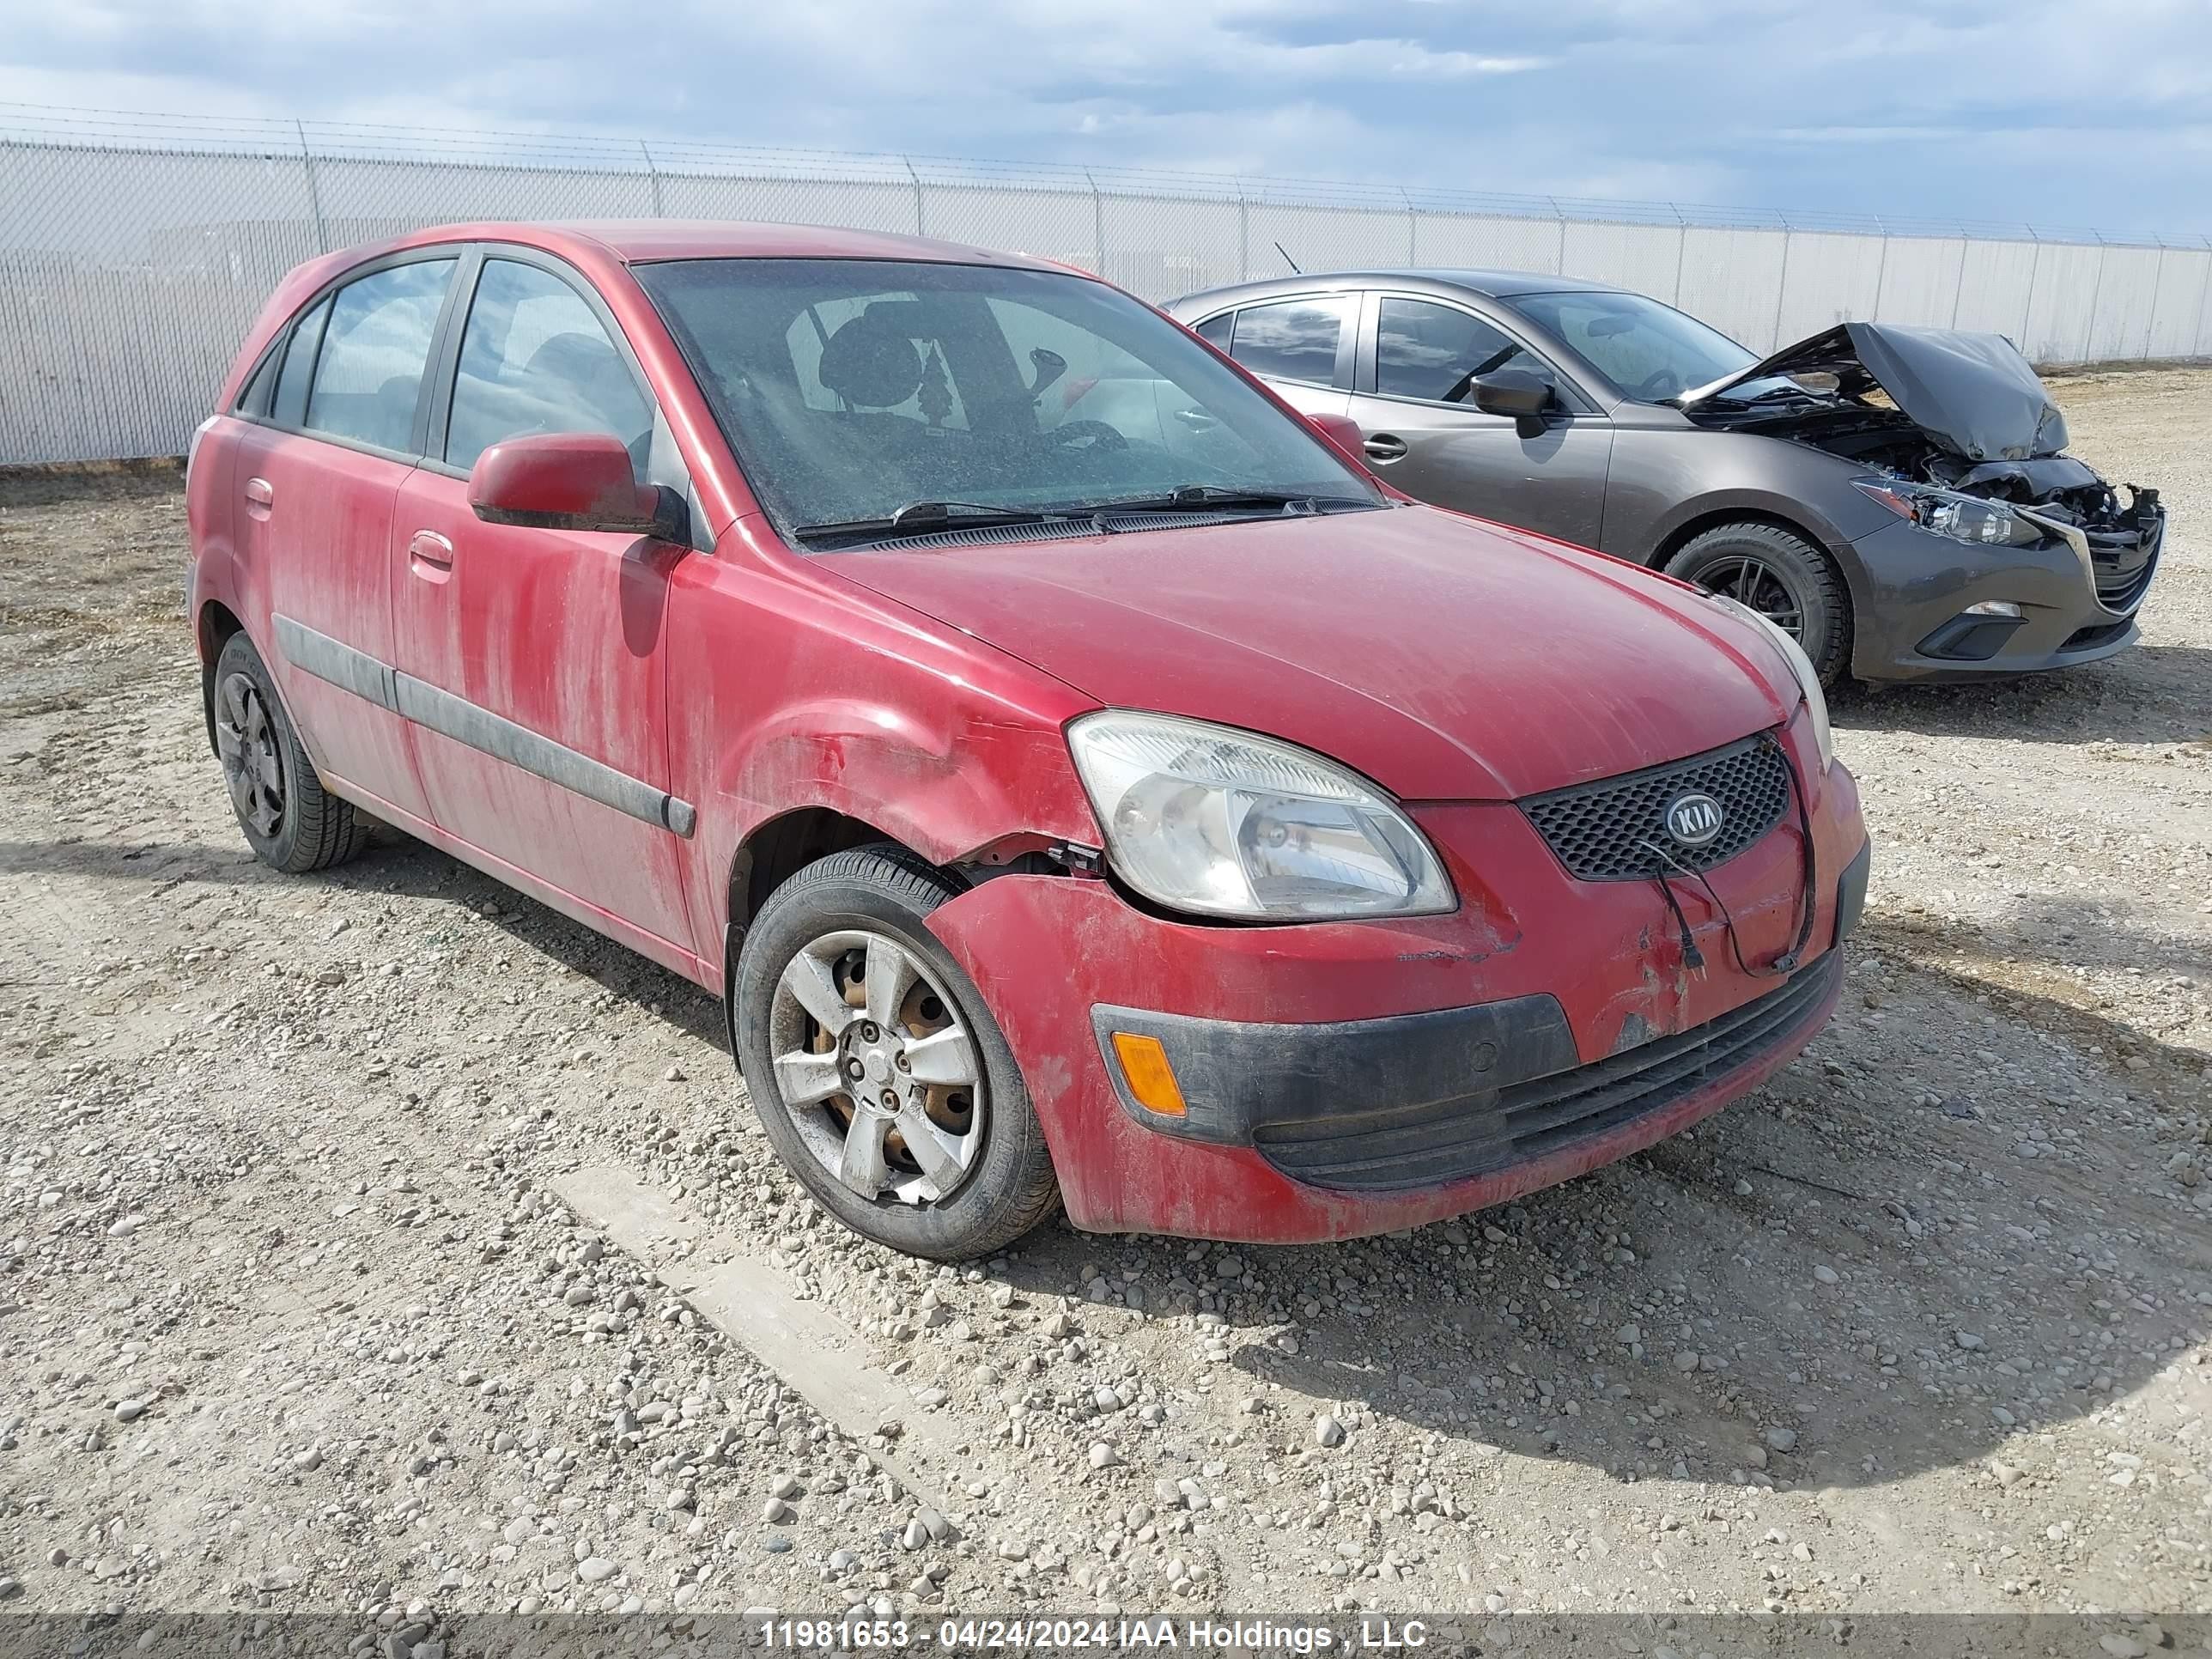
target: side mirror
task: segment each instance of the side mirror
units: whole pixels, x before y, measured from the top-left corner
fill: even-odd
[[[1338,414],[1311,414],[1305,417],[1322,436],[1362,471],[1369,470],[1364,448],[1364,434],[1358,422],[1348,416]]]
[[[1553,389],[1549,383],[1529,370],[1508,368],[1474,378],[1470,397],[1476,408],[1485,412],[1524,419],[1540,417],[1553,401]]]
[[[468,499],[477,517],[489,523],[555,530],[611,532],[681,541],[683,504],[674,492],[636,483],[629,451],[616,436],[599,433],[564,433],[520,437],[493,445],[481,453],[471,472]]]

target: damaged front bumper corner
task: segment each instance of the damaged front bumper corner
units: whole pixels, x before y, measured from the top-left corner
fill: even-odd
[[[1869,589],[1857,610],[1851,672],[1861,679],[1935,681],[2015,675],[2096,661],[2124,651],[2140,637],[2135,620],[2153,582],[2166,535],[2165,510],[2138,547],[2117,552],[2094,547],[2082,530],[2016,506],[2012,510],[2051,532],[2048,540],[2033,548],[1972,546],[1937,537],[1906,522],[1886,526],[1852,543]]]

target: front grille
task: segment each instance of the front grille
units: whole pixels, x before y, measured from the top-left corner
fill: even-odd
[[[1413,1106],[1256,1127],[1254,1144],[1277,1170],[1304,1183],[1349,1191],[1382,1191],[1433,1186],[1489,1172],[1568,1148],[1655,1112],[1802,1037],[1810,1016],[1836,988],[1843,970],[1842,951],[1832,949],[1773,992],[1699,1026],[1549,1077]]]
[[[2155,572],[2159,546],[2163,534],[2144,537],[2132,546],[2091,548],[2095,590],[2099,601],[2108,611],[2127,615],[2139,605]]]
[[[1792,798],[1787,761],[1773,736],[1763,732],[1697,757],[1522,799],[1522,809],[1572,875],[1586,881],[1650,879],[1660,862],[1638,842],[1649,841],[1691,869],[1709,870],[1749,848],[1780,822]],[[1702,847],[1688,848],[1674,840],[1664,823],[1668,806],[1689,792],[1707,794],[1720,804],[1724,819],[1717,839]]]

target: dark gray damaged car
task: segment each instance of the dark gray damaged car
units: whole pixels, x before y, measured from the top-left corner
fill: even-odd
[[[1704,324],[1648,296],[1552,275],[1462,270],[1405,270],[1289,277],[1194,294],[1165,307],[1309,413],[1346,414],[1360,425],[1376,471],[1408,495],[1648,564],[1753,606],[1798,636],[1826,680],[1961,678],[2076,665],[2125,649],[2154,574],[2166,524],[2154,488],[2115,489],[2064,450],[2065,421],[2031,368],[2002,337],[1862,323],[1843,323],[1763,359]]]

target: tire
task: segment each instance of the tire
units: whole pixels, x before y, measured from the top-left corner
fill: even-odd
[[[213,678],[213,729],[234,810],[250,847],[264,862],[283,872],[300,873],[331,867],[355,857],[368,842],[372,826],[347,802],[325,791],[274,688],[270,675],[246,635],[242,630],[231,635],[220,651]]]
[[[1769,523],[1746,522],[1715,527],[1693,538],[1664,564],[1665,574],[1736,599],[1767,614],[1796,636],[1825,687],[1832,685],[1843,677],[1849,663],[1852,622],[1850,598],[1839,574],[1826,555],[1806,538]],[[1785,614],[1796,619],[1796,627],[1784,620]]]
[[[838,852],[805,867],[774,890],[746,933],[732,981],[737,1060],[764,1130],[781,1160],[818,1202],[864,1237],[909,1255],[942,1261],[973,1260],[1002,1249],[1048,1218],[1060,1198],[1048,1151],[1017,1065],[980,993],[926,924],[927,915],[963,888],[907,850],[887,842]],[[868,1000],[872,981],[884,1000]]]

